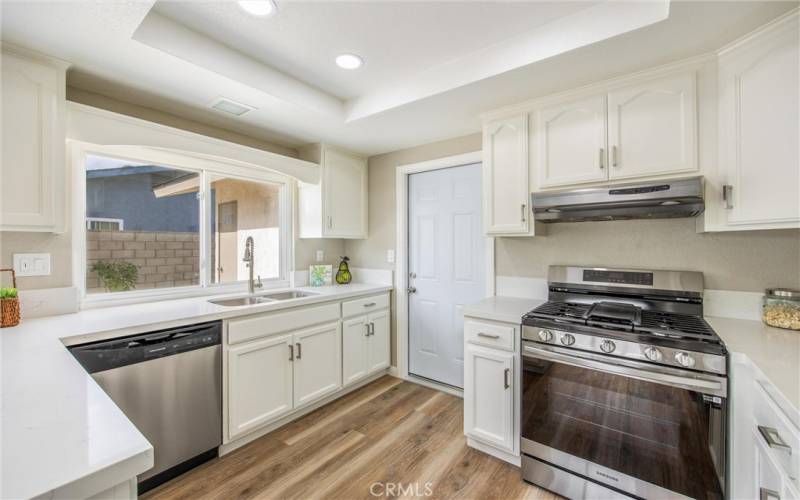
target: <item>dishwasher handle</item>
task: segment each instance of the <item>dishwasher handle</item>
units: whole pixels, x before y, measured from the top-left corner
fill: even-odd
[[[212,322],[124,337],[74,346],[69,349],[73,355],[89,373],[94,373],[145,361],[221,344],[221,321]]]

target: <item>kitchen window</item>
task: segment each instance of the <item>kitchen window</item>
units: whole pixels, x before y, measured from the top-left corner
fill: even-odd
[[[254,274],[266,287],[288,285],[291,219],[287,177],[269,172],[223,172],[226,166],[179,155],[158,155],[169,161],[143,161],[150,155],[146,152],[134,160],[110,155],[87,153],[83,158],[82,188],[85,192],[80,228],[85,232],[79,266],[84,283],[85,302],[142,299],[167,293],[175,297],[243,290],[249,271],[242,257],[246,240],[252,236],[255,246]]]

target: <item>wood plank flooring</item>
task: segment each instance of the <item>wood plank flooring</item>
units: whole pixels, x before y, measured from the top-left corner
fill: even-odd
[[[554,494],[522,482],[518,468],[468,447],[463,434],[463,401],[459,398],[389,376],[385,376],[225,456],[209,462],[143,495],[144,499],[224,499],[237,498],[282,499],[371,499],[385,497],[451,499],[526,499],[555,500]]]

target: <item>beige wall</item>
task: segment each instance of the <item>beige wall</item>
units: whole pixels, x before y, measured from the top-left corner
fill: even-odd
[[[565,223],[546,226],[546,235],[532,238],[496,238],[496,271],[497,275],[546,278],[548,264],[601,265],[615,267],[695,270],[704,272],[706,288],[757,292],[771,286],[800,288],[800,230],[781,230],[714,233],[696,233],[694,219],[666,219],[599,222]]]
[[[0,232],[0,268],[12,267],[14,253],[51,253],[51,276],[18,278],[18,286],[25,290],[72,286],[71,259],[71,236],[69,232],[58,235],[42,233]],[[297,157],[296,150],[190,120],[154,109],[120,101],[95,93],[68,86],[67,91],[68,100],[122,114],[248,146],[292,157]],[[319,248],[325,252],[325,264],[338,264],[338,257],[344,254],[345,248],[342,240],[305,240],[295,239],[295,269],[307,270],[309,265],[315,263],[315,253]],[[0,276],[4,286],[11,279],[5,276]],[[66,206],[71,206],[69,200]]]

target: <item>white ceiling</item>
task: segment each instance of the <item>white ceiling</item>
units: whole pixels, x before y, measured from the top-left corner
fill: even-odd
[[[661,0],[642,2],[312,2],[278,0],[278,13],[268,18],[249,17],[230,2],[154,2],[56,1],[17,2],[2,1],[2,38],[72,62],[70,85],[292,147],[325,140],[369,155],[479,131],[478,113],[489,109],[713,50],[796,6],[797,2],[668,2]],[[207,107],[221,95],[258,108],[236,119]],[[348,72],[333,65],[334,55],[345,51],[360,54],[367,63],[360,69]]]

